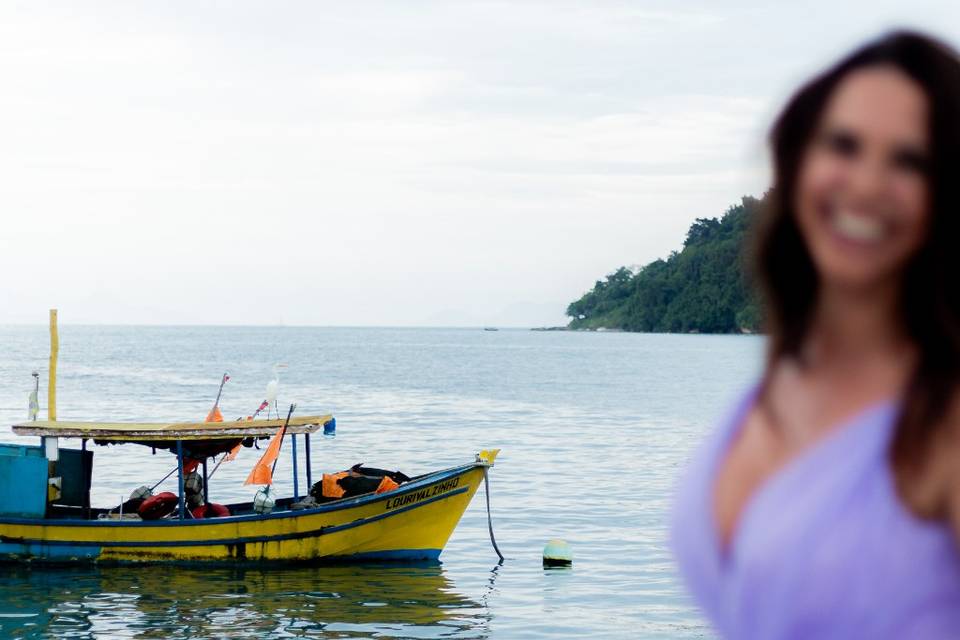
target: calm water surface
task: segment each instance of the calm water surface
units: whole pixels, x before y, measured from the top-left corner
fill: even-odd
[[[468,461],[481,448],[503,448],[491,477],[495,533],[507,560],[501,567],[489,543],[482,491],[478,493],[436,566],[294,567],[283,569],[90,568],[58,569],[0,567],[0,636],[5,637],[99,638],[352,637],[395,638],[703,638],[711,634],[677,583],[665,539],[671,487],[682,463],[728,401],[758,370],[763,341],[755,337],[533,332],[519,330],[290,328],[88,327],[62,326],[57,409],[60,419],[199,420],[208,412],[224,370],[231,373],[221,405],[227,419],[249,414],[259,403],[275,362],[289,364],[280,379],[280,404],[297,402],[300,415],[331,412],[339,419],[336,439],[314,439],[314,475],[362,462],[415,474]],[[46,327],[0,327],[0,418],[4,425],[25,419],[32,369],[41,370],[41,400],[44,407],[48,343]],[[137,486],[157,482],[176,464],[172,456],[133,445],[95,449],[93,504],[116,504]],[[216,501],[249,500],[254,490],[241,484],[258,454],[245,448],[236,461],[223,466],[210,486]],[[574,548],[575,564],[571,569],[543,570],[540,555],[544,542],[553,537],[566,538]],[[290,458],[282,456],[275,475],[282,494],[292,493]],[[0,440],[28,442],[3,428]]]

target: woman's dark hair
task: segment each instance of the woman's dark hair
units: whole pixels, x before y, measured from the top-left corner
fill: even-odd
[[[800,165],[827,103],[837,86],[852,72],[878,66],[895,68],[921,87],[927,97],[930,150],[928,179],[931,217],[925,242],[906,267],[899,302],[902,326],[919,351],[919,358],[903,398],[903,408],[890,454],[897,472],[913,472],[924,460],[935,435],[942,426],[960,379],[960,252],[960,116],[960,59],[955,51],[941,42],[917,33],[896,31],[863,46],[799,90],[776,120],[770,138],[774,167],[774,184],[766,199],[766,206],[755,227],[752,265],[765,309],[771,363],[785,357],[799,357],[811,323],[817,297],[818,277],[798,227],[794,210],[796,182]]]

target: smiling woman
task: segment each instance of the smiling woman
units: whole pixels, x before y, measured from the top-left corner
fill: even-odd
[[[928,221],[928,192],[925,172],[928,154],[927,101],[922,87],[894,66],[879,66],[854,72],[837,89],[827,106],[824,118],[811,143],[798,178],[796,210],[798,225],[817,264],[830,272],[837,283],[855,287],[886,280],[922,245]]]
[[[738,638],[960,638],[960,461],[960,289],[954,285],[960,192],[951,174],[960,162],[960,59],[947,46],[915,33],[895,33],[862,48],[800,90],[784,110],[772,132],[775,184],[755,230],[754,265],[764,303],[770,339],[766,371],[694,460],[677,496],[673,541],[680,568],[691,589],[722,634]]]

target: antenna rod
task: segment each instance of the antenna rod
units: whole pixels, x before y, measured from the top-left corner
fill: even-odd
[[[57,309],[50,309],[49,315],[50,321],[50,352],[49,367],[48,390],[48,420],[53,421],[57,420],[56,411],[56,375],[59,344],[57,321]]]

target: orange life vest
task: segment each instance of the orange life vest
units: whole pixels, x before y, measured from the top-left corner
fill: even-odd
[[[330,474],[323,473],[321,488],[322,496],[328,498],[340,498],[344,496],[345,491],[337,481],[341,478],[346,477],[351,474],[346,471]]]
[[[399,484],[397,483],[388,476],[384,476],[374,493],[378,494],[385,493],[393,490],[398,488]]]

